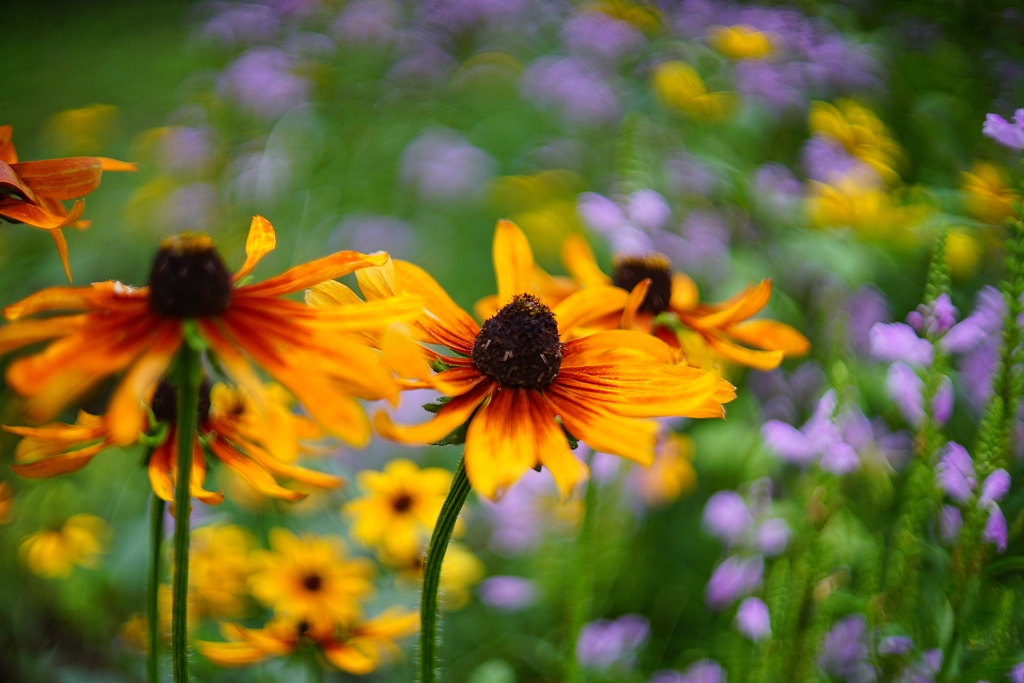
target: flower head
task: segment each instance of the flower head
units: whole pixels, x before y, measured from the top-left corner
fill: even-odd
[[[672,60],[664,62],[655,67],[652,79],[652,87],[656,95],[668,106],[694,118],[712,120],[722,120],[734,109],[736,100],[734,92],[709,92],[698,71],[685,62]]]
[[[627,614],[613,621],[601,620],[586,624],[580,632],[576,650],[576,657],[583,666],[602,670],[617,666],[629,668],[634,666],[637,649],[646,641],[649,634],[649,622],[639,615]]]
[[[1008,122],[1002,117],[996,114],[990,113],[986,115],[986,119],[983,125],[983,134],[1001,144],[1012,149],[1024,149],[1024,109],[1019,109],[1015,112],[1013,123]]]
[[[34,573],[47,578],[68,578],[76,565],[87,568],[96,568],[110,536],[110,530],[105,521],[93,515],[78,514],[69,518],[60,530],[43,530],[33,533],[22,540],[19,549],[19,556],[26,566]]]
[[[770,614],[767,605],[759,598],[752,597],[744,600],[739,606],[735,621],[737,629],[752,641],[758,642],[771,636]]]
[[[1014,214],[1013,203],[1020,200],[1020,195],[1011,188],[1004,170],[992,163],[976,160],[973,164],[970,172],[962,172],[961,177],[961,186],[965,196],[965,205],[969,214],[979,220],[989,224],[998,225]]]
[[[709,44],[717,50],[728,57],[738,60],[753,60],[762,59],[772,54],[773,46],[770,36],[747,25],[737,25],[733,26],[721,26],[713,27],[709,33]]]
[[[217,524],[198,528],[192,532],[189,560],[189,582],[195,608],[203,616],[235,618],[242,616],[245,606],[250,568],[249,554],[254,544],[254,540],[246,529],[235,525],[223,525]]]

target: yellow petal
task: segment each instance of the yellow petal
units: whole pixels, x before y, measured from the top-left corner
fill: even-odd
[[[247,276],[264,256],[276,248],[276,235],[271,223],[261,216],[257,215],[252,218],[246,244],[246,260],[242,267],[233,276],[232,280],[237,281]]]
[[[496,273],[499,302],[504,306],[514,295],[528,293],[533,269],[533,258],[529,243],[519,227],[509,220],[502,219],[497,222],[493,245],[493,262]]]

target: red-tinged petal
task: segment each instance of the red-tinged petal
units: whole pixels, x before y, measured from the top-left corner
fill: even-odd
[[[595,286],[607,286],[611,284],[611,280],[599,267],[592,250],[583,236],[574,234],[567,237],[563,243],[561,256],[563,264],[568,272],[584,287]]]
[[[206,476],[206,464],[198,433],[193,443],[193,459],[190,480],[190,495],[204,503],[211,505],[219,505],[223,500],[223,494],[220,492],[212,492],[203,488]]]
[[[541,394],[531,393],[526,395],[530,404],[531,414],[530,418],[535,432],[536,450],[540,463],[550,471],[555,481],[562,500],[566,499],[578,483],[589,477],[589,467],[573,455],[562,427],[554,419],[556,411]]]
[[[560,335],[566,335],[572,328],[585,326],[609,314],[621,312],[626,305],[630,294],[621,288],[607,286],[596,286],[582,289],[569,296],[551,308],[555,315]]]
[[[242,267],[233,275],[232,280],[236,282],[249,274],[266,254],[275,249],[276,245],[276,236],[271,223],[261,216],[257,215],[252,218],[246,243],[246,260]]]
[[[174,446],[176,438],[176,431],[172,428],[168,430],[164,441],[153,450],[148,465],[148,473],[151,486],[156,496],[167,502],[174,502],[174,485],[171,474],[173,466]]]
[[[145,429],[147,424],[147,411],[145,399],[151,387],[159,381],[169,366],[182,342],[182,327],[179,321],[166,321],[162,326],[154,343],[135,363],[120,383],[111,400],[105,418],[109,432],[114,443],[121,445],[133,443]]]
[[[41,341],[74,334],[83,328],[89,322],[86,314],[66,316],[35,320],[24,320],[0,328],[0,354],[5,354],[15,349]]]
[[[39,228],[49,230],[67,227],[77,221],[84,211],[85,205],[83,200],[77,200],[67,214],[62,216],[45,208],[23,201],[12,199],[0,200],[0,217],[6,218]]]
[[[562,367],[566,368],[586,365],[607,363],[616,360],[641,361],[650,361],[668,364],[674,364],[679,360],[677,351],[656,337],[631,330],[607,330],[566,342],[563,349]]]
[[[0,126],[0,161],[9,164],[17,163],[18,157],[12,140],[13,128],[11,125]]]
[[[32,189],[23,181],[9,164],[0,157],[0,189],[8,193],[15,192],[19,194],[21,198],[36,204],[40,203]],[[0,153],[2,153],[2,140],[0,140]]]
[[[471,352],[473,343],[479,331],[479,326],[462,308],[458,306],[431,276],[418,266],[396,259],[393,263],[399,283],[404,293],[422,296],[426,300],[426,313],[439,323],[441,327],[447,330],[459,346],[449,345],[452,350],[467,355]]]
[[[706,329],[726,327],[749,318],[758,312],[768,303],[771,293],[771,280],[761,280],[758,285],[748,288],[727,301],[713,307],[714,312],[704,314],[699,312],[695,314],[686,316],[680,315],[686,323],[697,329]]]
[[[422,424],[409,426],[394,424],[388,414],[382,411],[376,413],[374,417],[374,426],[381,436],[404,444],[415,445],[433,443],[443,439],[456,429],[465,423],[493,388],[493,383],[488,381],[480,383],[470,391],[451,400],[430,420]]]
[[[493,262],[496,273],[499,304],[503,305],[509,302],[514,295],[528,293],[533,269],[533,256],[528,242],[520,228],[510,221],[502,219],[497,222],[492,249]]]
[[[733,386],[712,373],[686,366],[645,363],[619,363],[607,365],[595,365],[566,368],[561,371],[554,386],[606,410],[628,417],[660,417],[675,416],[686,417],[709,401],[721,396],[727,400],[734,396]]]
[[[220,439],[214,439],[210,444],[211,451],[221,461],[240,475],[259,492],[267,496],[295,502],[309,495],[300,491],[293,491],[280,486],[271,474],[263,466],[248,458]]]
[[[16,463],[11,465],[11,470],[17,475],[28,478],[45,478],[58,475],[75,472],[83,468],[97,455],[105,449],[109,448],[110,444],[102,442],[84,448],[28,463]]]
[[[73,283],[70,267],[68,253],[68,244],[60,228],[50,230],[50,234],[56,246],[69,283]]]
[[[595,409],[585,398],[579,400],[569,392],[553,386],[545,391],[545,396],[569,433],[595,450],[620,456],[648,466],[654,462],[658,426],[655,421],[618,416],[605,411]]]
[[[786,324],[771,320],[752,320],[729,327],[726,333],[730,338],[753,347],[765,350],[781,350],[788,356],[800,356],[806,354],[810,349],[810,342],[803,334]]]
[[[383,252],[368,255],[352,251],[343,251],[314,261],[294,267],[277,276],[262,282],[240,288],[237,292],[266,297],[274,297],[306,289],[314,285],[346,275],[362,268],[383,265],[390,258]]]
[[[120,312],[128,312],[133,305],[141,314],[147,310],[148,292],[147,288],[132,288],[115,281],[109,281],[78,288],[64,287],[53,287],[42,290],[4,308],[3,313],[7,319],[13,321],[25,316],[44,311],[63,310],[80,310],[95,309],[115,306]]]
[[[526,389],[497,389],[491,393],[491,400],[484,405],[470,422],[466,437],[464,459],[468,478],[475,491],[493,500],[498,498],[528,470],[537,465],[539,454],[537,448],[537,425],[533,424],[529,397]]]
[[[69,158],[22,162],[11,165],[14,170],[24,182],[32,188],[38,195],[60,200],[65,200],[83,197],[93,191],[99,186],[103,169],[101,159],[94,157],[73,157]]]

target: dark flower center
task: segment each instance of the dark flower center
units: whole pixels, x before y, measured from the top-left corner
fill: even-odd
[[[663,256],[656,254],[644,257],[629,257],[618,260],[615,264],[612,277],[614,285],[631,292],[643,279],[650,279],[651,283],[639,310],[656,315],[668,310],[672,291],[671,262]]]
[[[317,574],[312,574],[305,577],[303,584],[306,589],[312,592],[316,592],[320,590],[322,586],[322,578]]]
[[[175,423],[177,419],[178,394],[176,386],[172,384],[165,378],[158,385],[151,402],[151,407],[156,421],[164,423]],[[211,405],[211,385],[207,377],[203,377],[200,385],[198,409],[198,424],[202,424],[208,419]]]
[[[516,295],[512,301],[484,323],[475,340],[472,352],[472,361],[475,368],[487,377],[508,387],[542,389],[552,384],[558,375],[562,358],[562,347],[554,314],[532,294]]]
[[[231,275],[209,237],[184,234],[164,239],[155,256],[149,278],[150,298],[150,308],[159,315],[182,318],[193,318],[218,315],[226,311],[230,303],[232,291]]]
[[[404,513],[410,510],[413,503],[413,499],[409,494],[405,493],[395,497],[392,501],[393,510],[398,513]]]

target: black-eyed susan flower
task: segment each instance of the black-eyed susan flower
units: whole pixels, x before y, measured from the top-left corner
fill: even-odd
[[[37,342],[51,340],[44,350],[13,362],[6,373],[8,384],[27,399],[27,412],[32,419],[46,420],[108,376],[124,371],[104,418],[111,441],[117,445],[135,442],[145,425],[146,398],[167,371],[186,334],[186,327],[200,338],[239,387],[249,394],[262,415],[270,401],[252,365],[258,364],[300,401],[314,419],[334,435],[356,445],[365,444],[370,436],[369,423],[355,397],[397,400],[398,388],[377,351],[352,340],[352,333],[416,317],[422,302],[408,297],[379,301],[356,308],[311,308],[284,296],[359,269],[387,263],[387,254],[366,255],[346,250],[293,268],[280,275],[256,284],[241,284],[261,258],[276,246],[271,223],[258,216],[253,219],[246,245],[247,262],[232,277],[209,237],[182,234],[165,240],[155,256],[147,287],[136,288],[109,281],[81,288],[58,287],[44,290],[3,309],[10,324],[0,329],[0,352],[7,352]],[[74,310],[72,314],[37,319],[37,313]]]
[[[80,220],[85,206],[83,197],[99,187],[103,171],[135,171],[137,165],[108,158],[87,156],[24,162],[20,162],[12,138],[12,125],[0,126],[0,219],[48,230],[56,245],[67,276],[71,280],[67,242],[61,230],[66,227],[87,228],[90,222]],[[76,199],[69,211],[62,201]]]
[[[395,425],[385,413],[378,413],[374,423],[381,435],[407,444],[438,442],[465,424],[465,468],[471,485],[482,494],[494,499],[532,467],[543,465],[551,471],[563,496],[588,475],[588,467],[572,454],[567,433],[595,448],[649,465],[654,459],[656,423],[645,418],[660,416],[723,417],[723,404],[734,398],[734,388],[714,374],[676,363],[676,351],[650,335],[624,330],[607,331],[574,340],[572,330],[622,307],[625,291],[609,286],[582,289],[551,308],[527,292],[533,272],[532,252],[522,232],[510,221],[498,221],[494,243],[494,258],[501,308],[481,326],[455,303],[428,274],[412,264],[396,261],[393,272],[374,268],[358,279],[369,300],[404,292],[420,295],[426,300],[425,314],[415,322],[421,341],[449,348],[452,355],[433,354],[443,392],[449,396],[431,421],[417,426]]]
[[[33,573],[48,578],[69,578],[75,566],[96,568],[109,540],[110,531],[106,522],[97,516],[86,514],[78,514],[69,518],[60,530],[43,529],[24,538],[19,548],[19,556],[23,562]]]
[[[334,667],[351,674],[362,675],[370,673],[401,652],[395,641],[415,633],[419,625],[419,615],[396,608],[392,608],[371,619],[359,620],[326,629],[315,628],[306,622],[283,619],[274,619],[262,629],[249,629],[234,623],[222,623],[221,630],[228,642],[198,641],[197,646],[200,653],[215,664],[226,667],[243,666],[260,662],[275,657],[290,656],[307,647],[313,647]]]
[[[355,622],[362,614],[361,601],[373,592],[373,564],[365,558],[347,558],[343,539],[336,536],[319,537],[307,534],[300,537],[283,528],[270,530],[269,538],[270,550],[256,550],[251,557],[253,572],[249,579],[252,596],[274,611],[275,616],[294,624],[305,624],[307,630],[317,633],[331,633],[336,626]]]
[[[367,546],[378,550],[387,564],[402,564],[421,559],[445,497],[450,487],[452,473],[442,468],[421,468],[407,459],[397,459],[388,463],[382,472],[365,470],[357,475],[358,484],[364,495],[346,504],[342,511],[352,518],[351,536]]]

